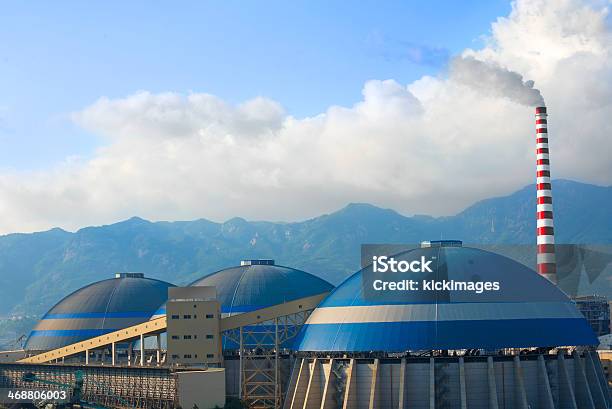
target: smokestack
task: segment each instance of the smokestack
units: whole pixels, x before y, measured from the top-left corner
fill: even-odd
[[[547,130],[547,110],[545,106],[536,107],[535,113],[536,123],[536,152],[537,176],[536,180],[537,196],[537,272],[552,282],[556,284],[557,280],[556,271],[553,212],[550,169],[548,135]]]

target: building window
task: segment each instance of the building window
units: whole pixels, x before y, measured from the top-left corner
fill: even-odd
[[[206,319],[210,319],[214,318],[214,314],[206,314]]]
[[[197,335],[192,336],[195,338],[193,339],[197,339]]]
[[[185,314],[184,316],[183,314],[183,319],[191,319],[191,315],[187,314]]]
[[[175,354],[173,354],[172,357],[174,359],[178,359],[179,357],[179,355]]]
[[[197,315],[194,314],[193,318],[194,316],[194,319],[197,319]]]
[[[173,315],[172,314],[171,319],[179,319],[179,315]]]
[[[178,340],[179,338],[179,336],[175,335],[173,335],[172,338],[174,340]]]
[[[194,358],[197,358],[199,356],[196,354],[195,353]]]
[[[192,338],[191,335],[184,335],[183,339],[191,339]]]
[[[206,339],[213,339],[214,337],[215,336],[211,334],[207,334],[206,337]]]
[[[214,354],[207,354],[206,357],[209,358],[214,358]]]
[[[191,358],[191,354],[185,354],[183,357],[187,359]]]

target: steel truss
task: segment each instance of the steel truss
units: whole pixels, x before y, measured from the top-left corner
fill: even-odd
[[[249,407],[255,409],[281,409],[283,396],[279,354],[285,348],[286,342],[296,337],[308,317],[313,310],[308,310],[277,317],[272,320],[266,321],[259,324],[244,326],[224,332],[223,335],[239,346],[240,366],[240,398],[248,403]]]

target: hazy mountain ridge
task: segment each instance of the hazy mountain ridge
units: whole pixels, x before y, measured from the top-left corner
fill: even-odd
[[[300,222],[287,223],[251,222],[236,217],[220,224],[203,219],[173,222],[151,222],[135,217],[112,225],[84,228],[74,233],[57,229],[33,234],[12,234],[0,237],[0,314],[29,313],[40,314],[68,293],[90,282],[112,277],[116,271],[141,271],[148,276],[184,285],[210,272],[238,264],[242,258],[273,257],[278,263],[300,268],[327,279],[336,284],[358,268],[360,243],[416,243],[423,240],[446,238],[485,244],[529,244],[535,242],[535,186],[530,185],[508,196],[480,201],[454,216],[438,218],[423,216],[406,217],[390,209],[383,209],[367,204],[351,204],[336,212]],[[556,230],[558,243],[589,243],[612,244],[612,187],[602,187],[564,180],[554,181]]]

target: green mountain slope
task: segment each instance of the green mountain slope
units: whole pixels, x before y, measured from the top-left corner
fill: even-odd
[[[481,244],[520,243],[535,244],[535,186],[531,185],[508,196],[483,200],[454,216],[439,218],[424,216],[405,217],[392,210],[378,208],[367,204],[351,204],[335,213],[296,223],[250,222],[237,217],[221,224],[205,220],[154,223],[137,218],[106,226],[84,228],[72,234],[59,229],[30,234],[12,234],[0,237],[0,314],[42,314],[53,304],[72,291],[91,282],[111,277],[116,271],[140,271],[149,276],[179,284],[186,284],[204,275],[238,263],[244,258],[274,258],[278,263],[303,269],[337,284],[358,268],[360,245],[364,243],[417,243],[423,240],[446,238]],[[602,187],[559,179],[554,184],[557,242],[562,243],[591,243],[612,244],[612,187]],[[612,285],[610,280],[601,285]]]

